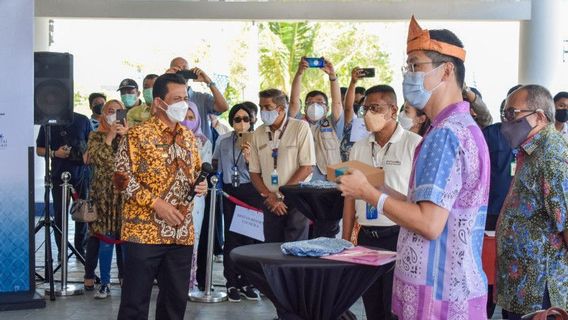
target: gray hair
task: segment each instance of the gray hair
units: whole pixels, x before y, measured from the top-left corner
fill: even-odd
[[[550,123],[555,120],[555,105],[552,98],[551,94],[545,87],[538,85],[532,84],[530,85],[525,85],[515,91],[525,90],[527,93],[526,103],[528,109],[533,110],[541,109],[544,113]]]

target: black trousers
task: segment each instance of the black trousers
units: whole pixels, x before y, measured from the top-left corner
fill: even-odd
[[[277,242],[285,242],[303,240],[307,240],[309,232],[309,220],[298,210],[287,203],[285,198],[285,203],[288,207],[288,212],[282,216],[278,216],[270,211],[267,207],[263,205],[264,217],[264,229],[265,241],[266,243]]]
[[[197,262],[196,279],[198,284],[198,288],[203,291],[204,290],[206,274],[207,252],[210,208],[211,192],[206,195],[203,221],[201,227],[197,256]],[[215,255],[219,255],[223,253],[223,223],[221,194],[217,194],[217,202],[215,214],[215,223],[214,238],[213,245],[214,243],[213,254]]]
[[[62,200],[62,189],[61,185],[63,182],[58,179],[52,179],[52,193],[55,223],[59,230],[62,230],[62,209],[63,205]],[[87,242],[87,223],[79,222],[75,222],[74,246],[83,257],[85,256],[85,249]],[[79,185],[74,185],[74,188],[79,192],[81,197],[85,198],[87,188]],[[60,254],[61,249],[61,236],[58,232],[54,232],[56,245]],[[70,216],[68,216],[69,225],[72,221],[73,222]],[[67,207],[69,207],[69,198],[67,202]],[[58,257],[60,257],[59,253]]]
[[[154,278],[158,280],[159,293],[157,298],[155,319],[159,320],[164,319],[172,320],[183,319],[187,303],[193,246],[173,245],[153,245],[124,242],[123,246],[124,262],[124,277],[121,295],[121,301],[117,320],[133,320],[148,319],[149,306]]]
[[[394,319],[391,310],[392,292],[394,268],[394,261],[387,266],[390,270],[377,279],[366,292],[362,296],[367,319],[372,320],[377,320]],[[358,236],[358,245],[365,246],[370,246],[395,251],[396,249],[400,226],[382,227],[368,227],[362,226]]]
[[[240,234],[229,231],[232,221],[235,209],[235,204],[223,196],[224,232],[225,241],[223,250],[224,256],[223,262],[224,266],[224,276],[226,280],[226,288],[234,287],[237,288],[251,285],[244,275],[240,274],[236,269],[234,262],[230,259],[230,252],[235,248],[246,245],[259,243],[259,241]],[[230,195],[253,207],[263,209],[263,199],[251,183],[245,183],[236,188],[229,184],[223,185],[223,190]]]

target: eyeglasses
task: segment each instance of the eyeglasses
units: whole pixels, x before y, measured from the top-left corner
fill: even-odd
[[[409,63],[401,67],[401,71],[404,73],[409,72],[415,72],[417,66],[429,64],[439,64],[447,62],[448,61],[432,61],[430,62],[421,62]]]
[[[370,110],[372,114],[382,113],[386,113],[386,111],[393,105],[385,104],[372,104],[368,105],[362,105],[363,115],[367,113]]]
[[[511,121],[515,120],[516,116],[516,114],[526,112],[530,112],[535,113],[539,110],[524,109],[508,108],[506,109],[504,109],[501,114],[502,118],[506,120],[507,121]]]
[[[242,117],[238,116],[237,116],[233,118],[234,123],[240,123],[242,121],[246,123],[249,123],[250,122],[250,118],[247,116]]]

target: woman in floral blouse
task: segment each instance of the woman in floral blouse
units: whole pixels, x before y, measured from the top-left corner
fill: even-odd
[[[119,272],[119,278],[121,278],[121,262],[118,244],[120,238],[121,218],[121,213],[123,201],[122,194],[115,191],[112,181],[112,176],[115,170],[115,159],[120,139],[127,133],[128,127],[124,120],[117,122],[117,110],[126,108],[119,100],[110,100],[103,106],[100,124],[99,128],[90,134],[88,145],[88,162],[92,167],[94,172],[91,184],[90,195],[97,208],[97,220],[89,225],[89,232],[91,237],[96,237],[99,241],[98,254],[101,277],[101,286],[95,294],[95,298],[103,299],[110,295],[110,271],[114,244],[117,244],[117,256]],[[86,270],[86,280],[89,273],[94,275],[93,270]],[[94,255],[87,252],[87,256]]]

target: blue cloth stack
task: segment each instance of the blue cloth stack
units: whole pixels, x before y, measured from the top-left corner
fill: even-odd
[[[339,253],[346,249],[352,248],[354,246],[351,242],[341,239],[321,237],[315,239],[291,242],[283,243],[281,246],[281,250],[283,254],[297,256],[302,256],[319,257]]]

